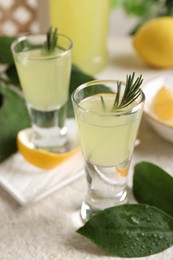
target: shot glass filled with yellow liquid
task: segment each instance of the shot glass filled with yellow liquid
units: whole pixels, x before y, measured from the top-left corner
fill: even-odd
[[[81,211],[81,215],[84,220],[87,220],[94,212],[116,205],[124,203],[128,201],[127,186],[127,179],[128,171],[134,148],[136,138],[142,115],[144,103],[144,94],[140,89],[138,94],[129,105],[115,109],[115,99],[117,95],[117,88],[119,83],[121,83],[121,92],[123,92],[125,88],[125,83],[114,80],[95,80],[82,85],[77,88],[72,95],[72,99],[74,108],[75,116],[78,127],[81,147],[84,159],[84,164],[88,189],[87,195],[85,200],[82,204]]]
[[[66,115],[66,108],[68,99],[71,70],[71,59],[72,41],[66,36],[58,34],[57,38],[58,40],[53,49],[49,50],[45,49],[47,38],[47,34],[32,34],[19,37],[16,41],[13,42],[11,48],[21,85],[31,119],[32,123],[33,132],[31,141],[34,147],[40,149],[45,149],[52,152],[58,152],[65,146],[68,141],[68,130],[65,125]]]

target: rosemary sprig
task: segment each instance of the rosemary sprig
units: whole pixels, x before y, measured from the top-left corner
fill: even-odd
[[[53,31],[52,27],[50,27],[49,31],[47,33],[47,37],[45,45],[45,49],[50,52],[54,50],[55,49],[57,45],[58,35],[57,31],[58,31],[56,27]]]
[[[106,111],[106,106],[104,100],[102,96],[100,96],[101,100],[102,107],[104,112]]]
[[[117,91],[116,98],[115,98],[112,110],[115,108],[119,107],[120,100],[121,88],[121,84],[122,84],[119,80],[117,83]]]
[[[140,94],[140,87],[143,81],[142,76],[141,74],[135,81],[135,73],[134,71],[132,75],[127,75],[125,89],[122,98],[121,97],[121,85],[122,85],[120,81],[117,82],[117,92],[114,103],[112,109],[112,111],[123,108],[131,104]]]

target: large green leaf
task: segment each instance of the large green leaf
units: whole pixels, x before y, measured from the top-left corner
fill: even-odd
[[[4,36],[0,36],[0,50],[1,48],[0,55],[0,64],[13,64],[13,60],[12,53],[10,48],[13,41],[14,41],[15,37]]]
[[[143,162],[136,164],[136,165],[134,169],[133,186],[133,192],[135,197],[138,202],[153,205],[161,209],[169,214],[173,217],[173,179],[171,176],[158,166],[154,164],[147,162]]]
[[[19,78],[17,72],[16,68],[14,64],[14,63],[10,65],[6,70],[6,75],[7,75],[9,79],[9,83],[10,83],[18,87],[20,86]]]
[[[7,158],[9,156],[16,151],[16,136],[18,132],[19,131],[24,128],[30,126],[30,121],[24,101],[20,96],[7,87],[5,88],[0,87],[0,92],[2,103],[0,107],[0,162]]]
[[[0,109],[3,104],[3,96],[0,92]]]
[[[74,65],[73,64],[72,69],[70,85],[69,95],[68,104],[68,109],[67,113],[68,117],[74,117],[74,113],[72,105],[71,96],[72,92],[80,85],[84,83],[88,82],[95,79],[94,78],[94,77],[87,74],[82,71],[77,67]]]
[[[146,256],[160,252],[173,245],[173,218],[162,211],[154,207],[141,204],[126,204],[124,205],[118,206],[106,209],[103,211],[101,211],[92,217],[84,226],[77,230],[77,232],[93,241],[93,242],[103,250],[108,253],[115,256],[126,257],[139,257]]]

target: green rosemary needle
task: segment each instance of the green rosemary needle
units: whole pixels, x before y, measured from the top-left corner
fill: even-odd
[[[104,100],[102,96],[100,96],[101,100],[102,107],[104,112],[106,111],[106,106]]]
[[[140,88],[143,81],[142,76],[141,74],[135,81],[135,72],[133,72],[132,75],[127,75],[126,79],[125,88],[122,95],[121,91],[122,93],[122,83],[121,81],[117,81],[117,91],[114,102],[112,107],[111,112],[115,112],[116,110],[121,109],[128,106],[129,105],[134,101],[136,100],[136,99],[140,94]],[[106,110],[106,105],[103,96],[101,96],[100,95],[102,108],[105,113]]]
[[[115,98],[112,110],[114,110],[114,109],[119,107],[120,101],[121,86],[122,83],[119,81],[117,83],[117,91],[116,98]]]
[[[114,103],[112,109],[112,111],[123,108],[131,104],[140,94],[140,87],[143,81],[142,76],[141,74],[135,81],[135,73],[134,71],[132,75],[127,75],[126,81],[125,88],[122,98],[121,97],[121,86],[122,84],[119,80],[117,83],[117,92]]]
[[[53,31],[52,27],[51,26],[48,32],[47,31],[47,36],[45,45],[45,49],[50,52],[51,52],[55,49],[57,45],[58,35],[57,31],[58,31],[56,27]]]

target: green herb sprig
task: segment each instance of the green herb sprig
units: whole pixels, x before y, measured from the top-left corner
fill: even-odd
[[[101,100],[101,104],[102,104],[103,111],[106,111],[106,106],[104,100],[102,96],[100,96]]]
[[[121,94],[122,90],[122,83],[121,81],[117,81],[117,91],[116,95],[111,112],[115,112],[116,110],[121,109],[128,106],[129,105],[140,95],[140,87],[143,81],[142,76],[141,74],[135,81],[135,72],[133,72],[132,75],[127,75],[125,87],[123,94],[123,95]],[[106,105],[104,100],[102,96],[100,96],[102,105],[103,111],[106,111]]]
[[[54,50],[56,48],[57,44],[58,36],[58,31],[56,27],[53,31],[52,27],[51,26],[48,32],[47,31],[47,36],[45,46],[46,50],[50,52]]]
[[[131,104],[140,94],[140,87],[143,81],[142,76],[141,74],[135,81],[135,73],[134,71],[132,75],[127,75],[125,89],[122,98],[121,97],[121,88],[122,84],[119,80],[117,83],[117,92],[116,96],[112,109],[112,111],[115,111],[116,109],[120,109],[125,107]]]

